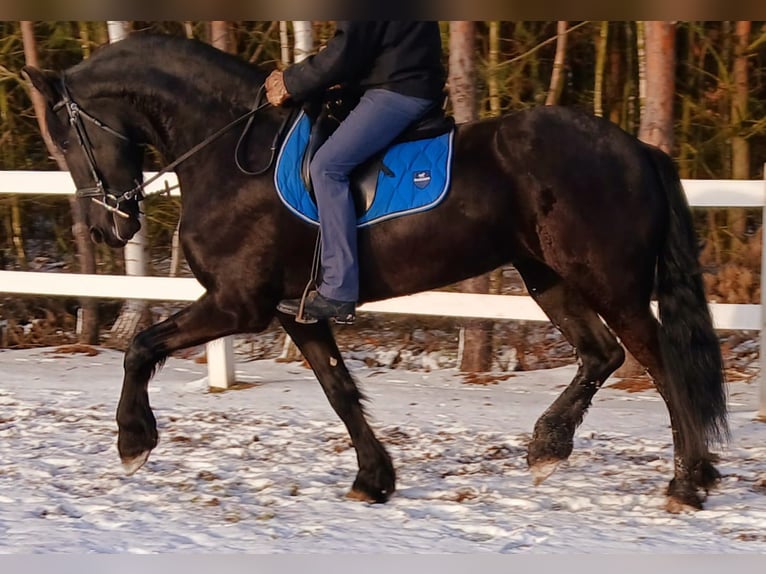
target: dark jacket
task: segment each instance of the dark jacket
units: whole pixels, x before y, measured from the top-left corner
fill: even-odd
[[[303,101],[337,84],[363,88],[382,88],[410,96],[436,100],[442,98],[445,81],[445,71],[441,61],[441,40],[438,22],[372,21],[338,21],[335,34],[329,41],[325,48],[314,55],[285,69],[283,77],[288,92],[296,101]]]

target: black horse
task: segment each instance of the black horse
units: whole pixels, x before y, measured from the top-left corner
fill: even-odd
[[[727,437],[726,404],[721,354],[705,298],[692,219],[675,169],[668,155],[642,143],[609,122],[561,107],[545,107],[457,126],[452,181],[448,197],[434,209],[360,229],[361,302],[403,295],[450,284],[511,262],[521,274],[532,296],[578,352],[579,367],[572,382],[538,420],[528,450],[528,465],[541,480],[572,453],[574,433],[599,388],[624,359],[623,344],[650,373],[669,411],[674,447],[674,476],[668,488],[670,508],[698,507],[719,477],[709,447]],[[59,74],[28,68],[24,71],[47,101],[47,126],[56,144],[65,154],[93,240],[119,248],[137,232],[144,143],[153,146],[177,173],[184,201],[179,231],[186,258],[206,294],[180,312],[136,335],[125,355],[123,385],[117,413],[119,455],[129,473],[139,468],[159,441],[146,388],[154,371],[171,352],[229,335],[263,330],[276,315],[311,366],[331,404],[348,429],[360,467],[349,496],[382,503],[395,491],[395,471],[390,457],[367,422],[357,386],[347,370],[328,323],[301,324],[275,310],[280,298],[301,296],[311,265],[317,229],[293,216],[274,193],[273,166],[261,175],[245,175],[234,164],[240,129],[230,129],[206,145],[195,148],[220,127],[248,114],[266,74],[241,60],[198,42],[174,37],[138,35],[99,50],[91,58]],[[251,148],[257,151],[254,163],[265,159],[288,110],[264,107],[253,114]],[[650,310],[653,291],[659,301],[659,323]]]

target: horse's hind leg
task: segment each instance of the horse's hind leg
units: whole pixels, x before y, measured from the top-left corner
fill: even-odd
[[[363,397],[343,361],[328,323],[324,321],[313,324],[302,324],[295,322],[294,318],[278,314],[280,321],[314,371],[332,407],[345,425],[356,450],[359,470],[349,495],[350,497],[372,502],[385,502],[395,490],[395,473],[391,458],[368,424],[361,403]]]
[[[713,455],[708,453],[706,457],[696,460],[689,460],[683,450],[684,441],[678,425],[674,421],[675,417],[672,405],[667,396],[667,381],[658,337],[659,325],[648,307],[632,312],[624,306],[613,316],[606,312],[605,318],[613,328],[627,348],[640,363],[646,367],[667,407],[670,417],[674,447],[674,476],[668,488],[668,511],[675,512],[687,507],[702,508],[703,497],[698,491],[708,492],[720,479],[720,474],[713,464]]]
[[[525,260],[514,263],[532,296],[578,353],[579,367],[571,383],[540,417],[535,424],[533,437],[528,447],[528,463],[537,484],[554,471],[558,463],[568,458],[573,448],[573,437],[577,426],[581,423],[594,395],[611,373],[624,362],[624,350],[597,314],[584,300],[577,290],[571,287],[557,274],[546,265],[536,260]]]

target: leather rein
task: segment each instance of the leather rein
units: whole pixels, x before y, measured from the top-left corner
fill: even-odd
[[[261,175],[269,169],[274,159],[279,138],[283,128],[278,129],[270,149],[271,155],[266,167],[255,171],[246,171],[239,162],[239,149],[252,123],[254,114],[270,104],[264,99],[265,91],[263,84],[257,94],[253,108],[222,127],[188,150],[145,181],[141,182],[136,180],[134,187],[125,191],[114,191],[105,185],[98,168],[92,145],[86,131],[84,121],[88,121],[100,129],[119,139],[129,143],[133,140],[124,134],[112,128],[86,111],[75,102],[62,76],[61,82],[62,100],[53,106],[54,113],[65,106],[71,126],[76,133],[78,142],[85,155],[95,186],[91,187],[77,188],[75,194],[77,198],[89,198],[108,211],[128,219],[130,215],[121,209],[122,203],[133,200],[140,201],[146,198],[145,188],[169,172],[173,171],[177,166],[219,138],[239,123],[249,120],[237,144],[235,155],[238,168],[249,175]],[[178,185],[171,187],[166,184],[167,193]]]

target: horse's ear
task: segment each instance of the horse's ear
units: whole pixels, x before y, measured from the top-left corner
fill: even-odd
[[[21,73],[44,97],[50,106],[61,100],[61,93],[58,87],[60,84],[60,77],[56,72],[44,71],[32,66],[23,66]]]

